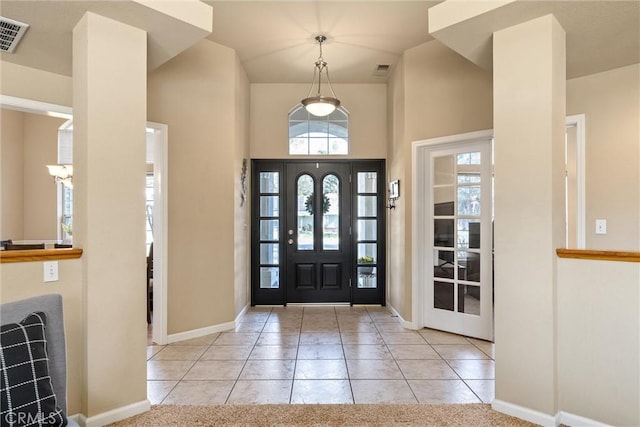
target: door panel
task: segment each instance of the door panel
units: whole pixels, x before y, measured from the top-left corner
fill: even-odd
[[[433,147],[427,151],[427,162],[430,166],[427,173],[426,192],[427,231],[426,242],[432,245],[430,249],[433,253],[433,266],[425,283],[426,308],[425,313],[425,326],[489,340],[493,337],[492,235],[491,190],[491,151],[490,140],[481,142],[452,144]]]
[[[350,302],[350,279],[351,247],[349,239],[350,217],[350,187],[349,182],[350,168],[348,163],[333,163],[301,162],[286,165],[287,183],[287,194],[296,196],[287,198],[286,211],[287,236],[286,255],[287,287],[287,302],[303,303],[326,302]]]

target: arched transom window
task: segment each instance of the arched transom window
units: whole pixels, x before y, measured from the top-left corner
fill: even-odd
[[[347,111],[341,107],[337,109],[329,115],[324,117],[319,117],[312,115],[306,111],[302,105],[299,105],[290,112],[289,117],[289,155],[346,155],[349,153],[348,130],[348,124],[349,116]]]

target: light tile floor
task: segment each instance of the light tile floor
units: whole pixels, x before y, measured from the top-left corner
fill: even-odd
[[[152,404],[257,404],[284,403],[301,404],[332,403],[490,403],[494,397],[494,347],[492,343],[429,329],[415,331],[404,329],[395,317],[385,307],[290,307],[251,308],[235,330],[184,341],[165,346],[148,345],[148,397]]]

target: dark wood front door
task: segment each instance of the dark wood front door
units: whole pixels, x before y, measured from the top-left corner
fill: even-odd
[[[251,305],[280,305],[290,303],[324,303],[385,304],[385,186],[384,161],[378,160],[346,161],[256,160],[252,162]]]
[[[287,302],[300,303],[329,302],[350,302],[350,278],[351,252],[350,231],[351,211],[350,207],[351,195],[349,180],[350,168],[348,163],[310,163],[288,163],[286,173],[287,179],[286,188],[287,194],[285,243],[287,282]]]

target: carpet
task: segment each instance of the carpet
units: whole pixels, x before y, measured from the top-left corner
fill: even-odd
[[[137,426],[161,427],[166,426],[256,426],[260,427],[277,426],[435,426],[514,427],[535,426],[531,423],[494,411],[489,404],[466,404],[452,405],[436,404],[390,405],[382,404],[332,405],[224,405],[202,406],[178,405],[154,405],[150,411],[110,425],[114,427]]]

